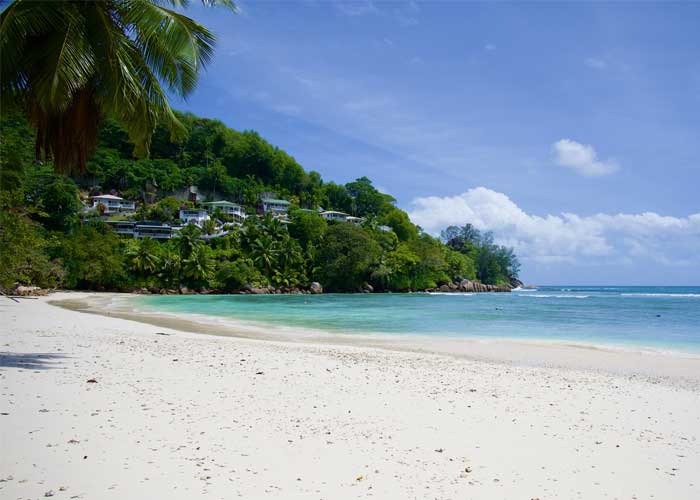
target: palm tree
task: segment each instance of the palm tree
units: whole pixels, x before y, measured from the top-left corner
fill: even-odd
[[[185,278],[196,284],[204,282],[210,277],[212,269],[212,264],[210,250],[206,245],[201,244],[194,247],[190,256],[182,261],[182,271]]]
[[[16,106],[22,108],[36,131],[35,151],[37,158],[52,157],[56,171],[68,174],[84,172],[87,161],[96,148],[99,124],[108,115],[120,122],[136,147],[134,153],[138,156],[148,155],[152,134],[157,124],[164,124],[176,136],[184,131],[170,107],[164,87],[173,94],[185,97],[195,88],[199,71],[211,58],[215,37],[206,28],[180,13],[164,6],[185,7],[190,0],[14,0],[0,13],[0,92],[5,109]],[[223,5],[235,10],[233,0],[201,0],[206,6]]]
[[[160,259],[160,246],[154,239],[147,237],[142,239],[130,241],[127,251],[127,256],[130,261],[132,269],[138,274],[142,276],[148,276],[154,273],[159,269]]]
[[[197,246],[202,245],[203,243],[200,238],[201,232],[194,224],[190,223],[179,231],[174,240],[179,252],[180,256],[183,261],[189,257]]]
[[[273,267],[275,266],[278,255],[278,249],[277,242],[268,235],[262,235],[251,242],[251,258],[256,265],[264,269],[268,277],[271,275]]]
[[[202,222],[202,232],[207,235],[213,235],[216,231],[216,221],[213,219],[208,219]]]

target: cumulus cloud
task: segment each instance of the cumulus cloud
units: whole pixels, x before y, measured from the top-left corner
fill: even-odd
[[[409,215],[412,221],[430,233],[437,234],[447,226],[470,223],[481,230],[493,231],[497,243],[513,247],[522,259],[543,263],[567,262],[571,263],[620,262],[642,258],[649,259],[665,264],[700,265],[700,213],[682,217],[663,216],[652,212],[636,214],[600,214],[585,216],[569,213],[542,216],[529,214],[516,205],[507,195],[481,186],[452,197],[421,197],[414,200]]]
[[[614,160],[610,159],[603,161],[599,160],[595,149],[590,145],[585,145],[566,138],[560,140],[553,144],[552,149],[554,156],[554,160],[557,165],[571,169],[580,174],[586,176],[602,176],[611,174],[619,170],[619,165]]]

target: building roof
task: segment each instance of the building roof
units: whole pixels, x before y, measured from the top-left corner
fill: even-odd
[[[143,226],[162,227],[171,227],[167,224],[159,221],[153,221],[143,220],[145,221],[140,221],[136,222],[137,227],[138,226]]]
[[[91,196],[91,198],[98,199],[120,200],[123,200],[123,198],[117,196],[111,195],[107,194],[109,195],[101,195]]]
[[[227,206],[242,207],[239,204],[225,200],[219,200],[217,201],[206,202],[202,204],[204,205],[221,206]]]
[[[278,199],[265,198],[261,200],[263,203],[270,204],[279,204],[290,205],[290,202],[286,200]]]
[[[365,219],[361,217],[349,216],[346,218],[349,220],[363,220]]]
[[[343,212],[337,211],[325,211],[320,213],[322,214],[320,215],[329,214],[334,214],[343,215],[347,217],[350,217],[349,214]]]

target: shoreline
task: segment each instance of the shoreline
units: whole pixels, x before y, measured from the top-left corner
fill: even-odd
[[[54,299],[111,301],[104,295],[73,293],[16,302],[0,300],[0,422],[0,498],[99,498],[103,500],[159,498],[167,490],[169,498],[248,498],[348,500],[369,497],[386,499],[533,498],[568,500],[579,498],[698,498],[700,487],[696,472],[700,467],[700,386],[687,377],[634,375],[634,368],[615,375],[604,370],[558,368],[566,359],[534,366],[527,358],[543,350],[498,343],[505,353],[519,352],[520,360],[495,362],[478,357],[474,343],[466,354],[419,351],[416,345],[341,345],[312,339],[300,342],[203,334],[117,317],[115,310],[89,314],[49,304]],[[546,352],[586,359],[612,356],[598,350],[564,347]],[[623,353],[611,359],[652,365],[660,358]]]
[[[483,361],[511,365],[586,370],[625,376],[640,376],[655,379],[679,379],[691,385],[700,387],[700,355],[689,352],[632,346],[605,345],[572,341],[541,339],[431,337],[412,334],[396,336],[378,333],[342,333],[245,321],[229,318],[193,314],[138,310],[114,302],[120,299],[130,299],[132,294],[85,292],[65,292],[57,298],[47,297],[47,302],[52,305],[86,313],[123,319],[185,332],[225,337],[327,346],[344,346],[373,348],[400,352],[434,354],[476,361]]]

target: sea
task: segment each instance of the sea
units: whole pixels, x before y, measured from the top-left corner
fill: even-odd
[[[700,353],[700,287],[560,286],[542,286],[532,290],[517,289],[511,293],[408,293],[285,295],[159,295],[133,297],[133,306],[138,310],[184,315],[210,316],[220,319],[233,319],[250,323],[318,330],[340,335],[364,334],[413,335],[458,338],[485,338],[574,342],[597,345]]]

